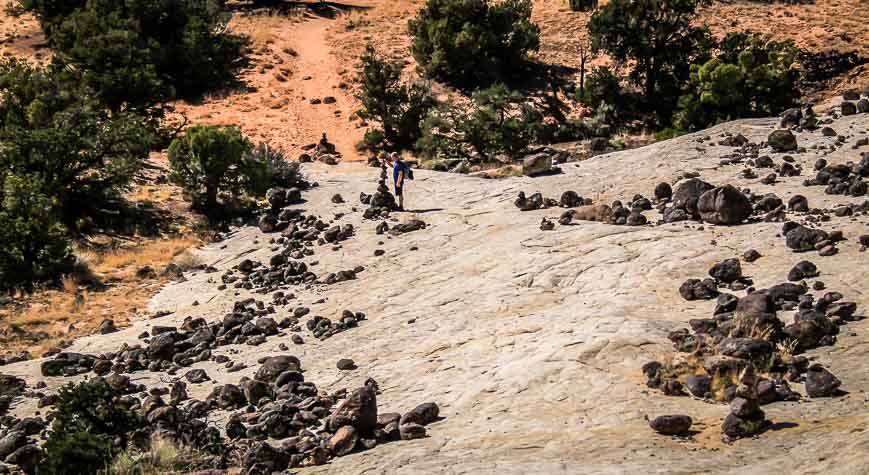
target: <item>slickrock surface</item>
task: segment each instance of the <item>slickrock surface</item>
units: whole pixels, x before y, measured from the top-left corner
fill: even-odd
[[[705,276],[711,265],[756,249],[762,257],[753,262],[741,261],[742,273],[761,287],[784,282],[794,265],[808,258],[816,265],[825,284],[857,303],[859,316],[869,308],[869,252],[860,252],[859,236],[869,233],[867,214],[831,218],[819,227],[845,234],[835,255],[798,254],[787,248],[781,222],[751,222],[732,227],[690,221],[657,225],[657,210],[645,211],[651,225],[621,226],[578,220],[541,232],[541,217],[557,222],[562,208],[522,212],[512,203],[519,191],[555,197],[570,189],[599,203],[630,200],[636,193],[650,198],[660,181],[676,185],[679,177],[691,172],[715,186],[730,184],[760,194],[775,192],[785,203],[797,193],[806,197],[811,208],[831,208],[840,204],[862,203],[868,198],[824,194],[824,186],[802,186],[819,157],[831,164],[858,162],[869,147],[851,148],[858,139],[869,136],[869,113],[838,118],[829,125],[847,140],[833,151],[812,148],[837,141],[819,130],[794,132],[802,153],[759,150],[779,165],[787,154],[802,168],[802,176],[781,176],[771,185],[762,184],[763,169],[756,178],[744,178],[744,164],[719,164],[735,148],[718,144],[726,131],[760,145],[779,124],[779,119],[742,120],[639,149],[602,155],[577,164],[561,164],[563,174],[490,180],[418,170],[406,189],[406,213],[392,213],[389,226],[420,218],[427,227],[397,236],[374,234],[380,220],[363,220],[359,193],[374,193],[379,170],[358,164],[305,164],[303,171],[321,186],[306,192],[300,208],[323,217],[344,213],[334,224],[353,223],[356,236],[339,244],[321,246],[305,261],[317,275],[365,266],[357,279],[326,286],[291,286],[295,301],[276,310],[275,321],[289,315],[300,304],[311,308],[311,316],[338,317],[345,308],[366,313],[367,319],[358,326],[321,341],[304,332],[305,344],[295,345],[288,338],[270,337],[260,346],[232,345],[213,350],[250,367],[232,374],[215,362],[198,362],[190,368],[204,368],[211,380],[186,388],[191,398],[205,399],[214,386],[255,374],[260,357],[290,353],[302,360],[306,379],[329,391],[361,387],[368,376],[380,383],[379,410],[405,412],[423,401],[436,401],[443,419],[427,426],[428,437],[375,447],[299,473],[813,473],[864,473],[869,465],[869,319],[844,326],[836,344],[805,353],[837,376],[846,396],[769,404],[763,410],[773,426],[759,437],[723,444],[721,424],[730,407],[687,397],[670,397],[646,388],[641,366],[673,353],[667,333],[711,314],[716,300],[684,301],[677,289],[686,279]],[[246,296],[271,301],[270,297],[234,289],[218,290],[221,273],[245,259],[269,262],[271,236],[252,226],[235,230],[229,238],[200,250],[199,257],[219,272],[186,274],[187,281],[169,285],[150,302],[150,312],[174,312],[112,333],[80,339],[68,351],[97,354],[140,342],[136,336],[156,325],[179,326],[186,315],[218,321]],[[648,421],[666,414],[686,414],[693,420],[691,437],[674,438],[652,432]],[[29,386],[45,379],[48,393],[72,378],[41,378],[38,360],[4,366],[2,372],[26,378]],[[14,403],[11,412],[19,417],[36,409],[35,398]],[[148,371],[131,374],[134,383],[167,386]],[[335,364],[338,359],[351,358],[358,369],[342,372]],[[801,223],[804,216],[788,212],[787,218]],[[791,387],[806,396],[802,383]],[[337,192],[346,203],[331,202]]]

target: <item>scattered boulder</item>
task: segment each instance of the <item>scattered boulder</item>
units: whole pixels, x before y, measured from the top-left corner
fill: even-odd
[[[697,206],[700,196],[709,191],[715,189],[714,186],[697,178],[691,178],[681,183],[677,186],[673,195],[673,207],[684,209],[690,215],[695,218],[700,218]]]
[[[655,418],[649,422],[649,426],[655,431],[664,435],[682,435],[687,433],[690,429],[693,422],[691,417],[686,415],[663,415]]]
[[[829,240],[829,235],[825,231],[806,227],[802,225],[797,224],[791,227],[785,234],[787,247],[796,252],[804,252],[814,250],[817,244]]]
[[[688,279],[680,286],[679,291],[680,295],[686,300],[690,301],[695,300],[708,300],[717,297],[718,293],[717,287],[713,279]]]
[[[351,359],[339,359],[336,364],[337,369],[345,371],[349,370],[353,370],[357,368],[355,362]]]
[[[800,281],[809,278],[813,278],[818,276],[819,272],[816,266],[812,262],[804,260],[798,263],[789,271],[788,278],[789,281],[794,282]]]
[[[739,224],[751,215],[752,209],[750,200],[740,191],[731,185],[727,185],[704,192],[697,201],[697,210],[702,220],[711,224],[724,225],[734,225]]]
[[[797,149],[797,144],[796,137],[788,130],[780,129],[772,132],[768,137],[767,142],[772,149],[777,152],[789,152]]]
[[[377,413],[376,394],[373,388],[367,386],[352,391],[348,396],[337,408],[329,418],[329,427],[334,428],[339,428],[346,425],[352,426],[363,435],[371,434],[377,426]]]
[[[842,382],[821,365],[816,364],[809,367],[806,375],[805,388],[808,395],[813,398],[828,397],[835,395]]]
[[[99,334],[108,334],[113,333],[118,331],[113,320],[109,319],[104,319],[101,323],[99,329]]]
[[[327,447],[331,452],[337,456],[343,456],[351,452],[355,447],[359,439],[359,435],[357,430],[353,426],[345,425],[338,429],[328,442]]]
[[[755,249],[750,249],[743,254],[743,260],[750,263],[755,261],[761,257],[763,256]]]
[[[742,278],[742,270],[739,260],[735,258],[729,258],[714,265],[709,271],[709,275],[719,281],[719,282],[730,283],[734,282]]]
[[[673,192],[672,188],[669,183],[664,182],[657,184],[654,190],[654,196],[656,200],[661,201],[669,200],[672,196]]]
[[[522,170],[522,174],[526,176],[534,176],[551,172],[552,170],[552,157],[550,154],[543,152],[539,152],[525,157],[523,161]]]
[[[425,403],[419,405],[402,416],[400,420],[400,424],[416,423],[422,425],[427,425],[437,420],[439,416],[439,408],[437,404],[433,403]]]
[[[848,116],[853,115],[857,113],[857,108],[854,102],[847,101],[843,101],[840,106],[840,109],[843,116]]]

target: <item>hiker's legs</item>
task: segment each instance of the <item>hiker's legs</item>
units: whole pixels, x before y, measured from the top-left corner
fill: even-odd
[[[403,185],[401,186],[397,184],[395,185],[396,195],[398,199],[398,206],[399,210],[403,210]]]

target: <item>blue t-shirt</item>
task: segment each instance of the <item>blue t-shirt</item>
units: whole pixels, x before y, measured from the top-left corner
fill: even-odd
[[[405,173],[405,179],[407,178],[406,174],[407,174],[406,170],[407,166],[403,161],[397,160],[394,165],[393,170],[393,179],[396,184],[398,181],[400,171]]]

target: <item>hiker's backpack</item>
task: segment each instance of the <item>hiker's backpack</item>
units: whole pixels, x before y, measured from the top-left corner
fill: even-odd
[[[413,170],[412,169],[410,165],[403,161],[401,161],[401,169],[404,173],[405,174],[405,178],[410,180],[414,180]]]

